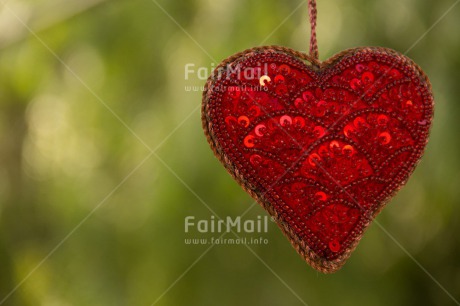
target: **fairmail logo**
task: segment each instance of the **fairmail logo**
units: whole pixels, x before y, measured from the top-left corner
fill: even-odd
[[[198,219],[194,216],[187,216],[184,220],[184,229],[186,234],[192,231],[202,233],[228,233],[232,232],[241,233],[267,233],[271,218],[267,216],[259,216],[255,219],[248,219],[244,220],[239,216],[233,218],[229,216],[225,218],[219,219],[212,215],[209,219]]]

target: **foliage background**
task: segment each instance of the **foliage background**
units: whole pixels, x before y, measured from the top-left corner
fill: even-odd
[[[253,202],[229,176],[214,157],[202,133],[199,108],[201,91],[185,91],[185,86],[201,86],[204,82],[195,75],[186,81],[183,67],[188,63],[211,69],[211,65],[234,53],[256,45],[277,44],[306,51],[309,39],[306,1],[179,0],[81,0],[0,0],[0,305],[252,305],[453,305],[460,300],[460,161],[460,103],[460,7],[455,0],[354,0],[318,1],[319,19],[318,31],[320,54],[323,60],[343,49],[364,45],[381,45],[407,53],[431,76],[437,105],[434,125],[425,156],[407,185],[378,218],[388,233],[372,225],[355,253],[341,271],[332,275],[321,275],[305,265],[274,224],[269,225],[269,245],[251,246],[254,253],[244,246],[193,246],[184,244],[184,218],[189,215],[210,220],[211,214],[206,205],[222,217],[234,217],[245,211]],[[255,205],[245,216],[253,219],[266,214]]]

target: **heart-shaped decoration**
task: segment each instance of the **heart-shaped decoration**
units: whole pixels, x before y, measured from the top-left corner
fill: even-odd
[[[202,122],[209,143],[215,154],[241,186],[273,216],[296,250],[312,267],[323,272],[334,272],[343,265],[357,245],[367,227],[388,201],[406,182],[421,157],[427,141],[433,114],[433,99],[429,80],[416,64],[401,54],[385,48],[358,48],[345,51],[320,64],[306,54],[282,47],[268,46],[251,49],[237,54],[222,62],[207,81],[203,95]]]

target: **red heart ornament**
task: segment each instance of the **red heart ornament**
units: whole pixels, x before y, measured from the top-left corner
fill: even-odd
[[[345,51],[320,64],[306,54],[282,47],[269,46],[251,49],[234,55],[221,63],[207,81],[203,95],[202,124],[209,143],[215,154],[238,183],[273,216],[298,253],[314,268],[325,273],[337,271],[343,265],[357,245],[367,227],[388,201],[406,182],[421,157],[427,141],[433,114],[433,98],[429,81],[420,68],[408,58],[392,50],[383,48],[358,48]]]

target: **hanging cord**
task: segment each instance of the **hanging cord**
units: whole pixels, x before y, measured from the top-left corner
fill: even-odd
[[[316,31],[317,13],[316,4],[316,0],[309,0],[308,6],[309,10],[309,16],[311,28],[310,45],[310,56],[314,59],[319,61],[319,55],[317,42]]]

